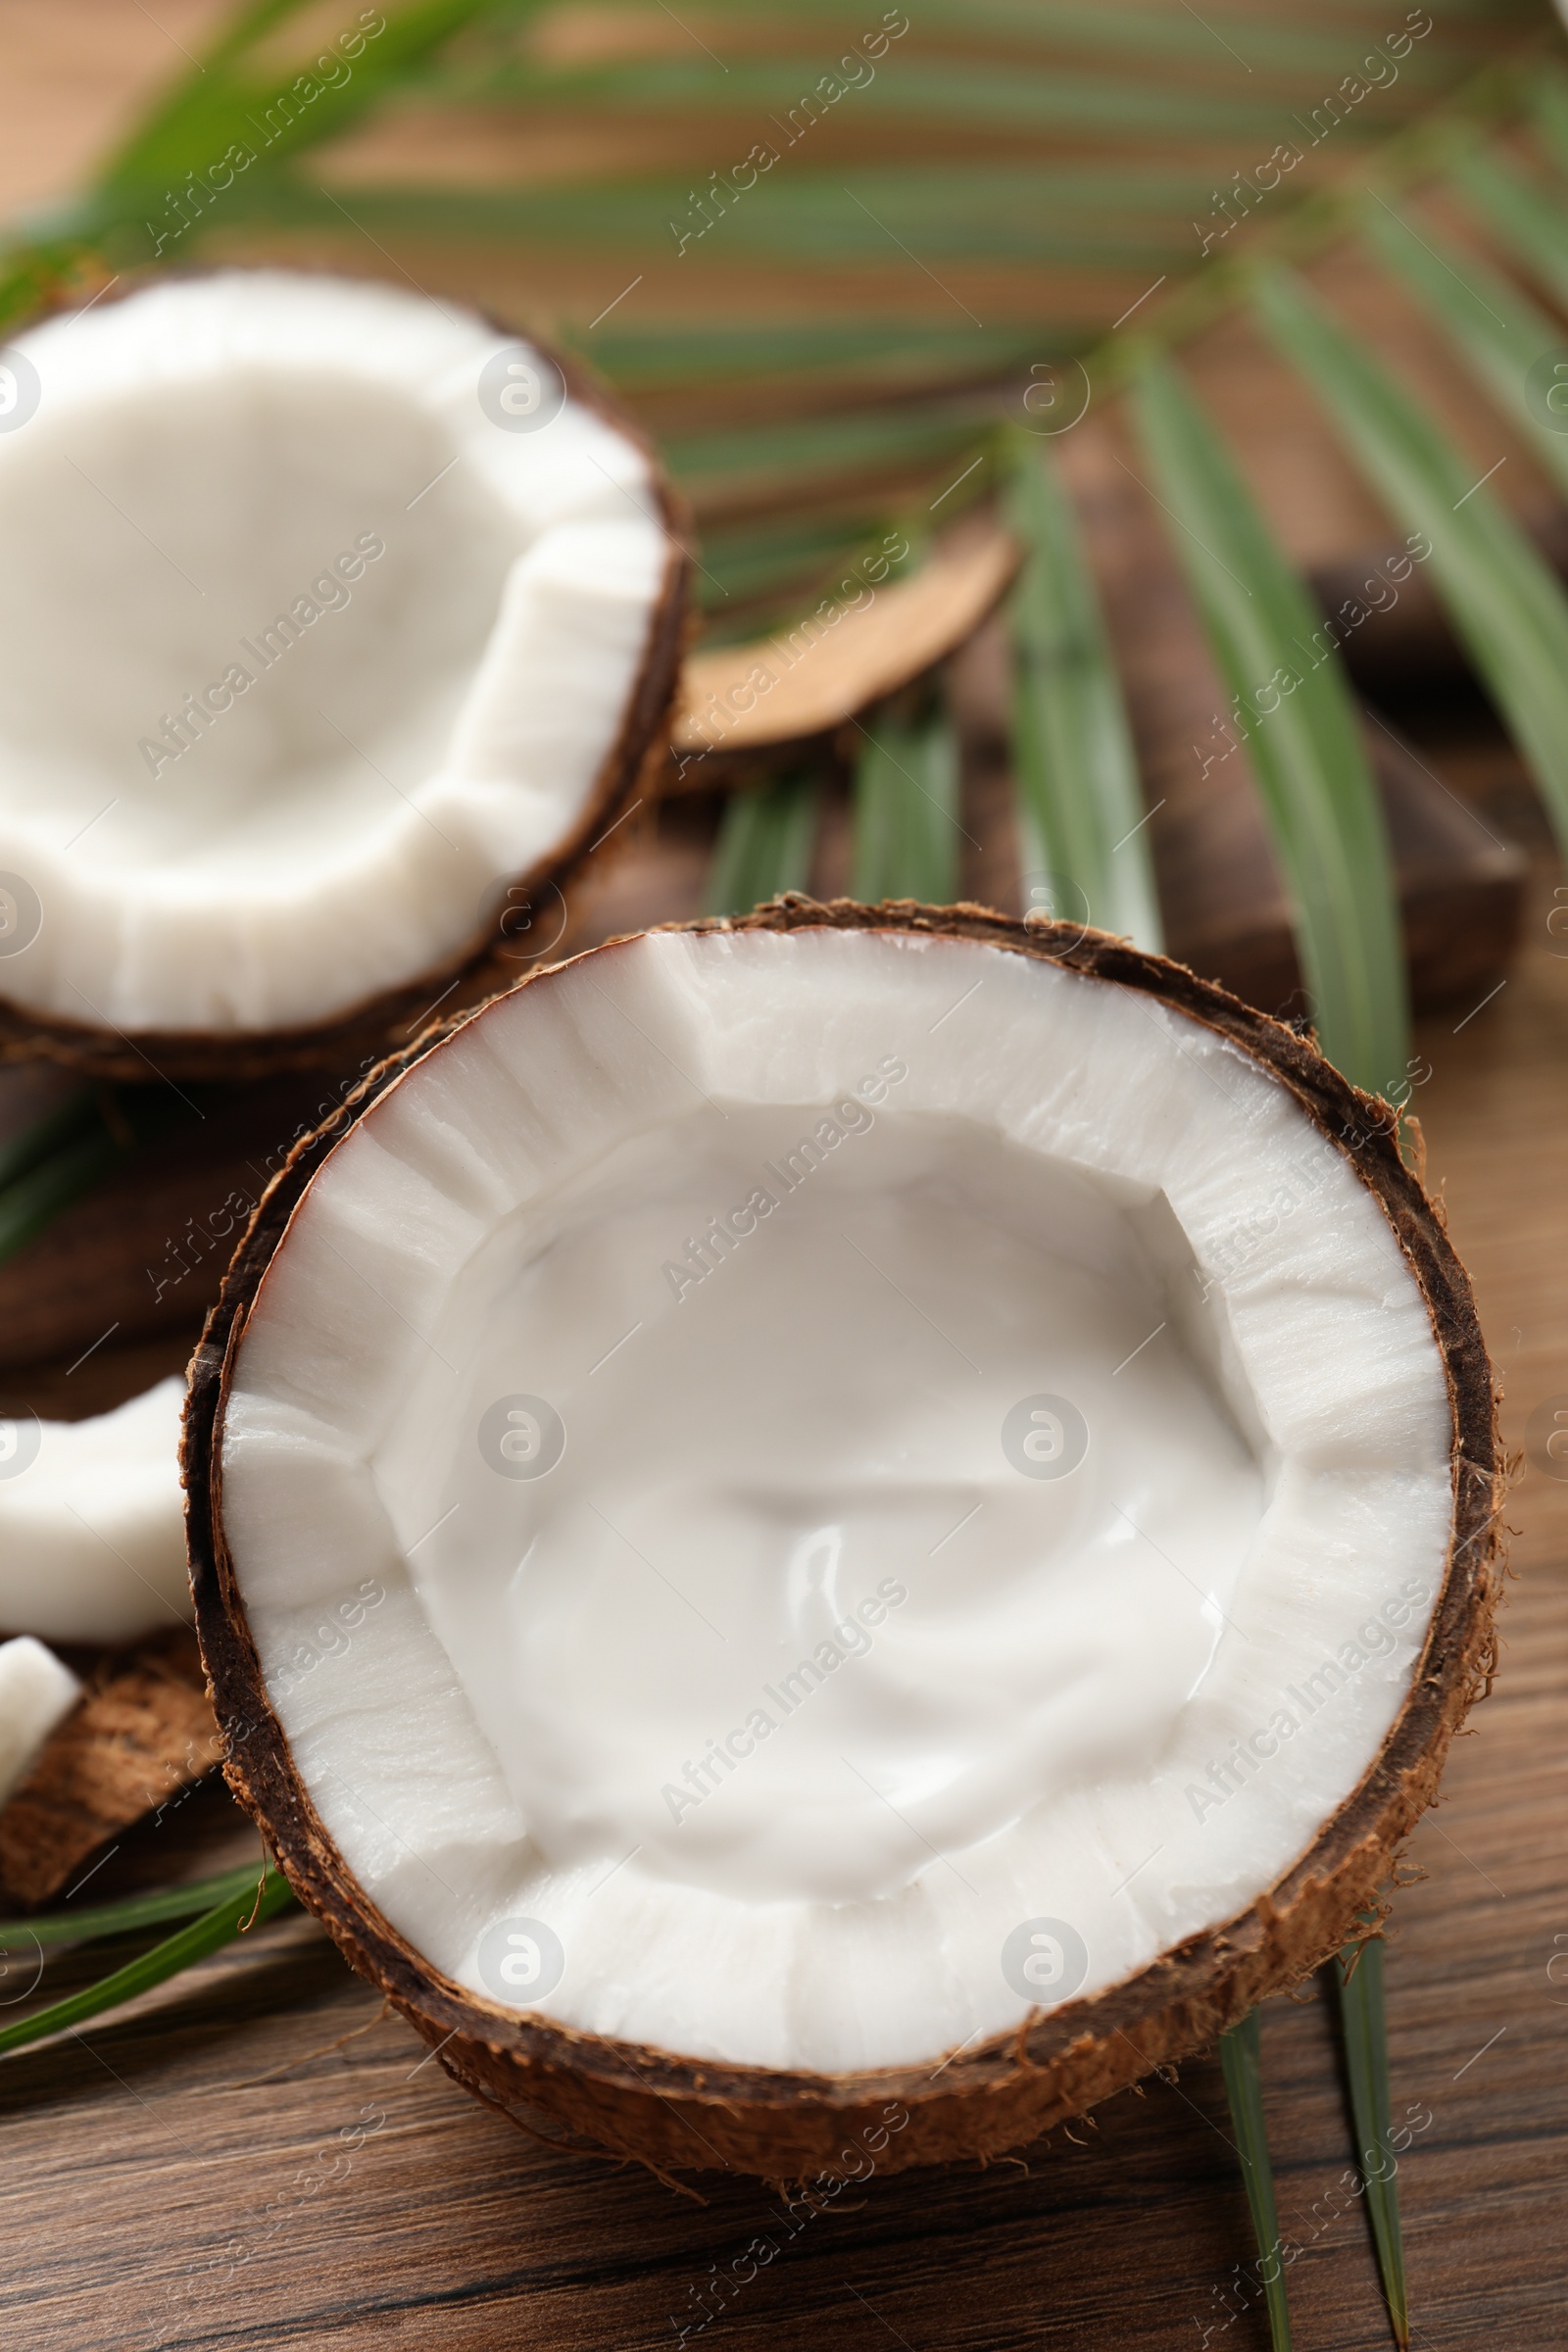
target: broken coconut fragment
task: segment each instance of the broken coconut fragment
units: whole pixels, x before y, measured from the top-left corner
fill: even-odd
[[[24,1779],[51,1734],[76,1703],[82,1689],[76,1677],[41,1642],[27,1636],[0,1642],[0,1807],[4,1805],[18,1784]]]
[[[262,1203],[194,1364],[185,1455],[198,1624],[236,1787],[303,1898],[472,2089],[663,2169],[720,2162],[781,2179],[836,2165],[847,2134],[900,2110],[889,2167],[1006,2149],[1196,2045],[1332,1951],[1382,1885],[1489,1663],[1500,1472],[1490,1377],[1466,1278],[1396,1143],[1394,1121],[1294,1035],[1177,966],[1092,932],[957,911],[789,901],[746,918],[617,941],[541,975],[387,1070],[307,1145]]]
[[[810,741],[850,722],[867,707],[910,684],[962,645],[986,618],[1012,580],[1022,555],[1016,539],[987,514],[972,515],[938,539],[918,570],[891,577],[907,539],[894,532],[810,611],[764,637],[695,653],[685,662],[663,788],[668,792],[701,790],[733,778],[734,767]]]
[[[220,1743],[208,1700],[195,1637],[180,1628],[131,1651],[100,1660],[77,1703],[44,1742],[0,1814],[0,1893],[13,1902],[35,1904],[55,1894],[97,1848],[145,1814],[153,1813],[155,1827],[220,1759]]]
[[[656,468],[640,441],[540,351],[468,315],[400,290],[270,270],[148,282],[15,335],[7,355],[22,391],[0,447],[0,1034],[62,1058],[145,1076],[132,1040],[165,1070],[216,1072],[340,1049],[351,1032],[383,1041],[484,953],[509,887],[541,889],[613,821],[660,731],[675,684],[684,568]]]
[[[74,1423],[43,1421],[33,1414],[0,1419],[0,1630],[75,1644],[119,1644],[169,1629],[191,1616],[177,1459],[183,1383],[172,1376],[110,1412]]]

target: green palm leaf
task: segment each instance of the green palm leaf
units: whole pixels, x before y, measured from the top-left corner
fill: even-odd
[[[962,403],[944,413],[939,409],[834,413],[825,416],[670,437],[665,444],[666,461],[683,484],[707,502],[754,505],[771,489],[797,502],[803,484],[849,474],[862,497],[865,476],[926,467],[976,439],[985,419],[973,403]]]
[[[1477,151],[1458,158],[1453,168],[1452,178],[1495,236],[1559,302],[1568,299],[1568,209],[1536,189],[1493,151]]]
[[[292,72],[244,72],[243,62],[264,37],[302,12],[303,0],[265,0],[231,26],[194,77],[184,80],[137,129],[101,172],[93,187],[99,199],[123,198],[137,205],[151,190],[179,186],[186,174],[216,167],[233,144],[249,149],[264,165],[341,133],[403,83],[461,27],[487,11],[488,0],[418,0],[385,13],[383,30],[361,39],[361,51],[351,57],[335,50],[335,66],[324,73],[312,70],[326,49],[305,48]],[[317,85],[308,96],[303,84]]]
[[[1248,69],[1268,69],[1272,78],[1318,86],[1343,76],[1348,56],[1384,27],[1376,7],[1342,14],[1326,24],[1310,15],[1276,24],[1255,9],[1188,15],[1153,8],[1118,5],[1113,14],[1073,0],[921,0],[919,29],[961,39],[970,51],[989,45],[1016,53],[1081,53],[1122,62],[1132,53],[1142,61],[1182,64],[1201,74],[1227,74],[1233,82],[1240,59],[1229,64],[1213,28],[1217,24],[1245,48]],[[704,15],[745,20],[799,36],[824,25],[829,41],[842,34],[845,23],[844,0],[791,0],[787,16],[775,0],[710,0]],[[1450,6],[1424,53],[1412,51],[1400,75],[1414,85],[1440,87],[1454,74],[1446,37],[1459,11]],[[1527,20],[1526,6],[1515,0],[1512,7],[1489,7],[1494,24]],[[656,0],[643,11],[652,18]]]
[[[1263,2281],[1273,2352],[1291,2352],[1292,2341],[1281,2240],[1261,2092],[1259,2015],[1254,2008],[1242,2023],[1219,2035],[1219,2050],[1230,2111],[1258,2255],[1259,2275]]]
[[[1013,658],[1012,756],[1026,869],[1043,869],[1055,912],[1098,925],[1156,951],[1161,943],[1160,920],[1134,751],[1104,629],[1070,508],[1043,441],[1018,427],[1004,436],[1007,517],[1026,553],[1010,606]]]
[[[900,718],[884,711],[864,729],[855,776],[853,896],[870,904],[906,897],[934,905],[951,905],[958,896],[959,851],[959,762],[956,733],[940,704],[917,718]]]
[[[82,1089],[46,1112],[0,1147],[0,1262],[14,1254],[64,1210],[111,1173],[138,1145],[158,1141],[200,1114],[191,1100],[172,1089],[149,1085],[116,1089]]]
[[[542,108],[691,114],[715,111],[759,118],[757,136],[772,139],[765,127],[769,115],[783,116],[777,126],[780,154],[808,139],[833,104],[854,106],[863,118],[933,119],[956,124],[1108,133],[1131,139],[1151,135],[1200,142],[1278,141],[1290,132],[1289,106],[1166,77],[1142,80],[1128,68],[1097,74],[920,54],[894,52],[872,81],[854,82],[833,102],[813,96],[828,59],[733,57],[724,62],[656,56],[584,68],[560,69],[518,57],[485,73],[455,72],[451,91],[467,99],[505,100]],[[1353,138],[1376,137],[1376,125],[1348,113],[1343,128]]]
[[[573,178],[542,187],[410,188],[360,183],[335,195],[297,173],[256,172],[236,180],[223,199],[226,215],[299,229],[341,223],[345,211],[380,235],[548,242],[554,247],[615,247],[631,256],[731,265],[738,256],[869,266],[884,273],[903,244],[928,259],[1156,270],[1180,266],[1194,248],[1189,219],[1209,209],[1212,178],[1076,173],[1017,167],[1005,171],[939,162],[923,169],[782,172],[739,193],[691,183],[690,176],[584,181]]]
[[[1404,528],[1430,541],[1432,572],[1448,613],[1540,784],[1561,841],[1568,845],[1568,603],[1557,580],[1490,489],[1420,407],[1293,276],[1278,271],[1264,278],[1256,296],[1261,319],[1285,358],[1305,377],[1372,486]]]
[[[84,1989],[39,2009],[0,2032],[0,2056],[72,2027],[130,2000],[212,1954],[248,1930],[277,1913],[295,1899],[286,1880],[274,1872],[266,1877],[258,1892],[227,1893],[199,1917],[147,1952]],[[249,1889],[255,1889],[259,1882],[252,1875]]]
[[[1373,1934],[1360,1943],[1347,1945],[1333,1963],[1357,2155],[1381,2278],[1396,2341],[1403,2351],[1410,2337],[1396,2177],[1392,2131],[1382,1936]]]
[[[1248,746],[1295,912],[1298,951],[1324,1052],[1349,1078],[1375,1092],[1389,1092],[1404,1070],[1406,1054],[1404,984],[1397,908],[1383,812],[1340,665],[1300,581],[1288,564],[1220,441],[1172,368],[1156,359],[1147,366],[1133,391],[1135,415],[1182,558]]]
[[[787,890],[804,890],[808,884],[816,830],[819,789],[815,776],[809,773],[789,775],[770,785],[731,794],[720,824],[704,909],[713,915],[740,913]]]
[[[1568,74],[1558,63],[1545,64],[1532,79],[1531,102],[1539,133],[1544,145],[1560,170],[1568,171]]]
[[[126,1897],[110,1903],[17,1920],[0,1920],[0,1952],[24,1951],[30,1946],[56,1946],[93,1941],[137,1931],[141,1928],[211,1911],[218,1905],[253,1895],[259,1879],[259,1863],[252,1862],[197,1882]]]
[[[664,391],[674,387],[786,379],[788,387],[833,377],[849,388],[869,380],[917,388],[995,376],[1010,366],[1039,356],[1039,328],[1016,325],[978,329],[964,323],[951,328],[927,320],[868,318],[741,321],[726,318],[686,324],[674,320],[627,327],[616,322],[593,334],[590,346],[595,364],[625,392]],[[1075,348],[1091,340],[1088,326],[1063,330],[1058,348]]]
[[[1548,430],[1530,395],[1529,371],[1534,362],[1562,347],[1562,328],[1492,267],[1448,243],[1427,223],[1419,233],[1390,208],[1380,203],[1368,209],[1365,227],[1368,241],[1386,268],[1411,291],[1452,342],[1473,374],[1531,442],[1545,468],[1568,490],[1568,431]]]

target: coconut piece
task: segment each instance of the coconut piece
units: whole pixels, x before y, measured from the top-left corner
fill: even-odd
[[[172,1376],[108,1413],[75,1422],[43,1421],[33,1414],[0,1421],[0,1628],[66,1643],[126,1643],[191,1616],[177,1459],[184,1383]]]
[[[824,596],[812,612],[766,637],[696,653],[684,664],[664,789],[686,791],[711,787],[720,769],[830,732],[921,675],[967,641],[1004,594],[1017,569],[1021,552],[1014,537],[988,516],[976,514],[942,536],[918,571],[889,580],[890,558],[881,553],[844,582],[841,596]]]
[[[271,270],[159,279],[16,334],[9,353],[31,412],[0,441],[0,1042],[118,1074],[207,1073],[342,1055],[363,1036],[377,1047],[484,956],[512,884],[524,894],[561,875],[614,819],[659,737],[675,682],[685,569],[664,489],[644,444],[549,355],[470,315],[398,289]]]
[[[55,1728],[76,1703],[82,1688],[77,1679],[40,1641],[24,1636],[0,1642],[0,1806],[4,1804]]]
[[[193,1634],[181,1630],[123,1656],[103,1661],[91,1676],[85,1695],[45,1741],[0,1816],[0,1886],[9,1900],[31,1905],[50,1898],[100,1845],[148,1812],[168,1807],[220,1761],[220,1746]]]
[[[1501,1473],[1491,1381],[1468,1285],[1432,1205],[1398,1157],[1395,1114],[1348,1086],[1302,1040],[1177,966],[1092,932],[982,913],[787,901],[738,921],[667,927],[550,970],[381,1072],[298,1153],[260,1206],[194,1364],[184,1450],[198,1625],[237,1789],[306,1903],[479,2095],[664,2169],[718,2162],[777,2178],[845,2167],[857,2132],[888,2168],[1013,2147],[1213,2034],[1333,1951],[1379,1889],[1491,1665]]]

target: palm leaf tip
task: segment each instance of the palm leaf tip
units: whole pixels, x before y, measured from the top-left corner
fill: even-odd
[[[1333,1964],[1356,2150],[1380,2276],[1396,2342],[1403,2352],[1409,2341],[1408,2308],[1391,2111],[1383,1943],[1376,1932],[1359,1943],[1347,1945]]]
[[[143,1954],[80,1991],[50,2003],[0,2032],[0,2056],[78,2025],[95,2016],[124,2004],[207,1957],[283,1909],[295,1899],[287,1881],[274,1870],[254,1885],[254,1898],[227,1893],[198,1918]]]
[[[1291,2352],[1292,2339],[1285,2280],[1284,2245],[1281,2239],[1262,2100],[1259,2015],[1254,2009],[1238,2025],[1220,2035],[1219,2050],[1232,2122],[1258,2254],[1257,2271],[1263,2285],[1273,2352]]]

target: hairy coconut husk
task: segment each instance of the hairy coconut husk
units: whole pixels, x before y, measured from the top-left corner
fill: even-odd
[[[0,997],[0,1062],[46,1058],[89,1077],[141,1082],[152,1076],[200,1080],[244,1080],[294,1069],[340,1069],[400,1048],[438,1004],[450,1011],[480,1003],[517,978],[516,950],[508,946],[518,907],[543,906],[641,797],[654,799],[663,777],[688,630],[689,517],[647,434],[619,410],[582,365],[535,335],[476,310],[474,314],[502,334],[521,334],[560,370],[570,399],[594,411],[645,456],[667,547],[665,573],[651,620],[646,654],[617,734],[571,829],[528,869],[495,879],[496,911],[456,952],[400,985],[317,1024],[276,1031],[150,1031],[128,1034],[37,1011]],[[128,273],[97,300],[120,301],[158,277],[214,275],[206,269]],[[13,336],[77,305],[60,297],[9,329]]]
[[[224,1407],[236,1346],[262,1278],[313,1173],[353,1123],[451,1027],[444,1023],[381,1068],[296,1152],[266,1194],[226,1279],[192,1368],[182,1451],[197,1621],[235,1793],[256,1818],[301,1900],[320,1917],[354,1968],[381,1988],[463,2084],[530,2129],[587,2141],[662,2172],[725,2167],[778,2180],[862,2172],[866,2146],[882,2171],[993,2155],[1020,2146],[1165,2063],[1205,2046],[1266,1995],[1295,1984],[1344,1943],[1388,1882],[1397,1850],[1434,1795],[1450,1740],[1493,1673],[1505,1475],[1491,1373],[1468,1279],[1447,1239],[1442,1212],[1398,1155],[1396,1113],[1345,1081],[1304,1039],[1178,965],[1079,926],[1014,922],[976,906],[819,905],[794,893],[736,919],[668,926],[697,930],[831,928],[928,934],[970,940],[1098,976],[1165,1004],[1222,1035],[1285,1085],[1380,1203],[1425,1298],[1446,1374],[1452,1416],[1453,1507],[1446,1572],[1410,1691],[1362,1779],[1289,1871],[1241,1913],[1172,1948],[1123,1982],[936,2064],[831,2077],[709,2063],[507,2012],[442,1975],[403,1938],[359,1886],[320,1822],[270,1703],[224,1539],[220,1459]]]

